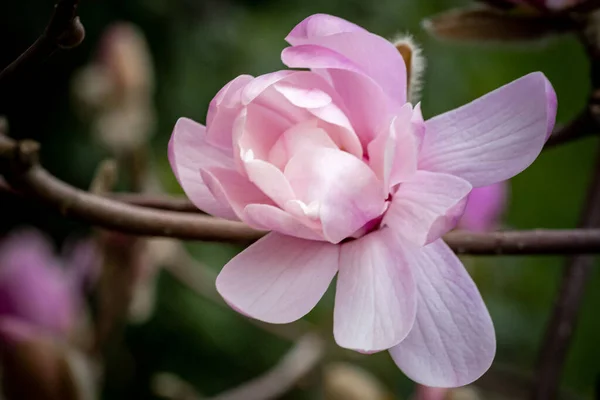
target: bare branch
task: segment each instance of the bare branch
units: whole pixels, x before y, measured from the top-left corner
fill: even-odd
[[[588,107],[581,114],[568,124],[555,128],[552,134],[549,138],[544,147],[544,150],[595,134],[600,134],[600,127],[590,111]]]
[[[117,193],[119,192],[108,195],[110,198],[121,202],[148,208],[175,211],[179,212],[202,213],[193,203],[183,196],[179,197],[170,195],[152,194],[126,193]]]
[[[65,216],[74,218],[102,228],[136,235],[172,237],[182,239],[212,241],[245,242],[255,241],[266,233],[255,230],[240,222],[229,221],[198,214],[157,210],[127,204],[104,197],[98,196],[73,187],[52,176],[37,163],[38,155],[38,145],[34,142],[28,141],[16,142],[8,138],[0,138],[0,171],[12,186],[30,198],[57,210]],[[484,233],[453,232],[445,236],[445,240],[459,254],[557,254],[600,253],[600,228],[591,230],[555,230],[511,231]]]
[[[60,49],[68,49],[78,46],[83,40],[85,36],[85,32],[77,14],[77,9],[79,4],[79,0],[58,0],[55,6],[54,12],[45,30],[39,38],[20,56],[12,63],[0,72],[0,89],[4,90],[6,85],[13,82],[42,63],[55,52]]]
[[[567,261],[561,286],[555,305],[554,310],[546,331],[546,335],[540,353],[539,366],[533,399],[545,400],[555,398],[560,382],[560,377],[576,324],[588,280],[592,270],[594,259],[592,255],[577,255]],[[595,176],[591,184],[586,205],[579,225],[583,228],[600,228],[600,146],[599,148]]]

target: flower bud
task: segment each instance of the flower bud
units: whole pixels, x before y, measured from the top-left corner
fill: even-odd
[[[483,232],[496,229],[506,208],[508,196],[509,186],[507,180],[491,185],[473,189],[468,198],[464,213],[460,220],[458,225],[460,228],[476,232]]]
[[[403,58],[406,66],[407,76],[407,81],[408,101],[414,104],[418,102],[419,95],[422,88],[422,78],[426,65],[426,61],[419,46],[414,41],[411,35],[405,35],[398,37],[392,41],[397,50],[399,51]]]
[[[6,238],[0,245],[0,320],[15,319],[31,325],[40,330],[59,337],[67,337],[73,333],[81,307],[82,282],[95,266],[93,251],[87,244],[85,249],[81,244],[72,246],[72,250],[64,258],[60,258],[54,253],[49,240],[38,232],[30,230],[17,232]]]
[[[107,29],[101,40],[96,58],[76,75],[73,81],[73,91],[78,106],[85,116],[91,119],[93,135],[113,153],[129,152],[138,148],[148,140],[154,124],[154,113],[151,105],[154,86],[154,72],[149,50],[143,34],[135,25],[123,22],[115,24]]]

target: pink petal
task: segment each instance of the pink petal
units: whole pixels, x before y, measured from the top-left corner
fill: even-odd
[[[313,150],[299,152],[291,158],[285,169],[284,173],[298,198],[306,204],[316,202],[319,207],[319,214],[322,224],[325,238],[333,243],[337,243],[349,236],[368,222],[382,214],[386,195],[383,189],[381,183],[370,168],[363,162],[350,154],[339,150],[324,148],[318,148]]]
[[[403,58],[392,43],[385,39],[338,18],[322,14],[318,14],[309,17],[300,23],[290,34],[286,39],[292,46],[305,45],[316,45],[330,49],[350,60],[360,68],[365,74],[369,76],[386,92],[390,99],[400,105],[406,103],[406,91],[407,85],[406,68]]]
[[[455,227],[464,209],[468,195],[473,187],[468,182],[452,175],[422,171],[417,171],[413,180],[401,184],[395,194],[383,220],[383,224],[387,225],[415,244],[422,246],[438,239]]]
[[[436,387],[456,387],[466,385],[478,379],[490,366],[494,358],[496,345],[493,324],[485,305],[474,283],[457,257],[441,239],[422,248],[403,246],[405,254],[412,267],[418,291],[417,315],[414,326],[405,340],[389,351],[396,363],[409,378],[421,384]]]
[[[335,143],[346,151],[360,158],[363,156],[363,149],[359,139],[350,121],[342,109],[343,102],[339,95],[323,77],[313,72],[305,71],[298,71],[273,87],[288,101],[296,106],[304,109],[321,120],[320,126],[324,128]]]
[[[253,103],[242,110],[235,120],[233,130],[234,150],[233,154],[239,173],[246,174],[243,157],[254,159],[268,160],[270,150],[284,132],[292,126],[282,115],[268,108]]]
[[[241,99],[241,94],[244,87],[254,79],[249,75],[241,75],[230,82],[220,90],[210,103],[207,118],[207,136],[206,141],[218,147],[225,149],[232,149],[232,130],[233,122],[236,116],[242,108]]]
[[[262,230],[271,230],[286,235],[311,240],[323,240],[322,235],[304,224],[300,219],[293,216],[277,207],[264,204],[250,204],[244,208],[243,220],[252,227]]]
[[[500,218],[506,207],[508,187],[508,181],[502,181],[495,184],[473,189],[468,198],[464,213],[459,222],[459,226],[464,229],[479,232],[489,231],[494,229],[499,225]]]
[[[282,171],[275,166],[268,162],[257,159],[244,161],[245,167],[249,180],[274,202],[282,208],[288,201],[296,199],[294,192]]]
[[[266,196],[263,192],[247,179],[235,171],[216,167],[199,170],[202,177],[214,198],[222,204],[229,205],[236,215],[241,219],[243,218],[243,210],[249,204],[257,203],[273,205],[272,200]]]
[[[188,197],[198,208],[208,213],[222,218],[237,219],[236,215],[227,203],[221,203],[215,199],[201,177],[200,169],[215,166],[227,169],[233,167],[233,162],[230,155],[206,142],[205,126],[186,118],[180,118],[176,124],[168,146],[168,154],[171,167],[178,181]]]
[[[548,133],[553,127],[556,108],[556,97],[548,81],[542,73],[536,72],[525,76],[494,91],[464,106],[436,117],[426,122],[426,133],[420,157],[419,168],[427,170],[452,174],[468,180],[474,187],[486,186],[510,178],[527,168],[539,154],[545,142]]]
[[[377,175],[384,182],[384,187],[388,188],[411,178],[417,170],[418,144],[418,139],[413,128],[412,118],[413,110],[411,104],[407,104],[400,109],[397,116],[392,121],[389,127],[382,132],[368,145],[369,163]]]
[[[252,81],[247,84],[242,93],[242,102],[245,107],[252,102],[266,90],[273,85],[291,75],[298,73],[295,71],[285,70],[281,70],[254,78]]]
[[[316,120],[309,120],[294,126],[289,129],[282,135],[271,149],[269,153],[268,160],[274,165],[283,170],[292,156],[301,151],[322,147],[336,149],[338,148],[327,133],[322,129],[318,127],[318,121]]]
[[[342,33],[349,32],[363,32],[368,33],[365,29],[341,18],[335,16],[324,14],[315,14],[301,21],[288,35],[285,39],[290,44],[295,45],[299,41]]]
[[[275,233],[270,233],[249,247],[229,262],[223,269],[216,280],[217,290],[229,305],[245,315],[270,323],[287,323],[292,322],[306,315],[316,304],[325,292],[338,269],[339,250],[337,246],[329,243],[299,239]]]
[[[337,94],[343,103],[343,107],[362,143],[366,146],[382,128],[389,126],[389,122],[393,116],[393,110],[401,105],[392,102],[379,85],[370,77],[363,72],[360,67],[347,58],[334,51],[321,46],[309,45],[301,45],[284,49],[281,56],[283,63],[292,68],[308,68],[319,72],[330,80]]]
[[[416,306],[416,289],[411,270],[402,252],[398,250],[397,237],[388,229],[383,229],[371,233],[359,239],[343,244],[340,253],[340,264],[336,292],[334,316],[334,337],[339,346],[365,353],[371,353],[391,348],[401,342],[409,333],[415,320]]]

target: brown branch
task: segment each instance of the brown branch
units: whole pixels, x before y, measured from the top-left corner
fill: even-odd
[[[13,62],[0,72],[0,89],[4,89],[6,85],[13,82],[42,63],[59,49],[68,49],[78,46],[83,40],[85,36],[85,32],[77,14],[77,8],[79,4],[79,0],[58,0],[54,8],[54,12],[45,30],[39,38],[22,54]]]
[[[38,145],[30,141],[16,142],[8,138],[0,138],[0,162],[0,171],[12,186],[32,199],[57,210],[66,217],[71,217],[105,229],[145,236],[160,236],[191,240],[245,242],[256,240],[266,233],[251,228],[240,222],[229,221],[198,214],[157,210],[126,204],[77,189],[57,179],[42,168],[37,161]],[[486,233],[453,232],[445,236],[445,240],[459,254],[557,254],[600,253],[600,228],[592,230],[559,230],[505,231]]]
[[[577,255],[567,261],[561,286],[540,353],[537,378],[533,398],[541,400],[547,400],[555,398],[559,387],[561,374],[577,320],[584,295],[587,282],[592,271],[594,258],[590,255]],[[594,178],[590,187],[586,206],[579,225],[583,228],[600,228],[600,146]]]
[[[181,212],[202,213],[188,198],[181,196],[154,194],[122,193],[110,193],[108,197],[117,201],[133,205],[149,208]]]
[[[544,147],[544,150],[589,136],[600,133],[600,128],[597,121],[593,116],[588,107],[583,112],[572,121],[566,125],[555,128],[552,134],[549,138]]]

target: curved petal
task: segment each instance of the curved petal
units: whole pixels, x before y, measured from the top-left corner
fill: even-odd
[[[348,32],[368,32],[363,28],[346,20],[335,16],[324,14],[315,14],[306,18],[292,29],[292,30],[285,39],[289,43],[292,45],[297,45],[300,41],[325,36]]]
[[[384,209],[386,196],[381,183],[370,168],[359,159],[343,151],[325,148],[319,148],[311,150],[299,152],[291,158],[285,169],[284,174],[288,179],[297,197],[306,204],[317,203],[325,237],[333,243],[337,243],[349,236],[368,222],[381,215]]]
[[[234,122],[233,131],[233,156],[239,172],[243,175],[246,174],[244,163],[244,159],[254,159],[267,160],[269,155],[269,151],[279,138],[291,125],[282,115],[268,108],[253,103],[242,109]]]
[[[365,353],[371,353],[388,349],[398,344],[409,334],[414,322],[416,311],[416,289],[411,270],[405,258],[398,249],[397,238],[389,229],[383,229],[371,233],[361,238],[343,244],[340,251],[340,264],[337,282],[334,315],[334,337],[339,346]]]
[[[466,385],[478,379],[490,366],[494,358],[496,345],[493,323],[477,288],[460,261],[448,246],[441,239],[423,248],[403,246],[404,253],[411,264],[418,292],[416,321],[413,328],[405,340],[390,350],[392,357],[401,370],[411,379],[421,384],[436,387],[456,387]]]
[[[363,145],[366,146],[382,128],[389,126],[389,122],[393,116],[393,110],[402,105],[391,101],[380,86],[370,77],[363,72],[354,62],[334,51],[321,46],[311,45],[300,45],[284,49],[281,55],[283,63],[292,68],[307,68],[315,70],[329,79],[336,92],[343,103],[344,109]]]
[[[502,181],[495,184],[473,189],[468,197],[466,206],[463,214],[458,224],[461,228],[477,232],[483,232],[492,230],[498,225],[501,216],[505,209],[508,196],[508,181]]]
[[[325,292],[338,269],[339,246],[324,242],[304,240],[275,233],[270,233],[246,249],[224,266],[216,281],[217,289],[226,302],[235,309],[250,317],[271,323],[287,323],[292,322],[306,315],[316,304]]]
[[[292,127],[285,132],[272,147],[269,153],[268,160],[274,165],[283,170],[292,156],[297,153],[306,149],[310,149],[322,147],[336,149],[338,148],[326,131],[318,127],[318,121],[316,120],[308,120]]]
[[[274,85],[274,89],[278,91],[287,101],[296,106],[304,109],[309,113],[322,121],[318,125],[323,127],[338,146],[348,152],[360,158],[363,158],[363,149],[360,141],[343,109],[344,103],[338,94],[322,76],[310,71],[297,71],[296,73],[288,77],[283,81]]]
[[[391,122],[390,126],[378,135],[368,146],[369,163],[377,175],[383,182],[385,188],[389,188],[401,182],[408,180],[414,175],[417,170],[418,159],[418,138],[413,127],[413,110],[411,104],[405,104]]]
[[[406,68],[403,58],[392,43],[381,37],[339,18],[321,14],[317,14],[307,18],[294,28],[286,40],[294,46],[299,45],[318,45],[332,50],[350,60],[375,81],[393,101],[400,105],[406,102],[407,79]]]
[[[455,227],[464,210],[465,205],[472,186],[466,180],[451,175],[424,171],[417,171],[413,180],[401,184],[395,194],[382,222],[415,244],[422,246],[437,240]]]
[[[252,227],[257,229],[274,231],[282,234],[309,240],[323,240],[322,235],[304,224],[297,218],[277,207],[264,204],[250,204],[243,210],[243,220]]]
[[[475,187],[486,186],[512,177],[527,168],[539,154],[554,123],[554,117],[556,110],[556,97],[548,81],[541,72],[529,74],[455,110],[440,115],[426,122],[426,133],[420,156],[419,168],[437,172],[449,173],[467,180]]]
[[[249,75],[241,75],[236,78],[223,87],[212,100],[209,106],[207,117],[207,136],[206,140],[213,145],[227,150],[232,148],[232,132],[233,122],[236,116],[242,108],[241,98],[241,94],[244,87],[254,79]]]
[[[249,180],[257,186],[263,193],[269,197],[278,205],[282,207],[289,201],[294,200],[296,197],[287,179],[284,175],[282,171],[275,166],[268,162],[254,159],[255,160],[245,160],[244,163]]]
[[[229,219],[237,219],[236,215],[227,203],[220,202],[215,199],[201,177],[200,169],[215,166],[227,169],[233,168],[232,158],[224,152],[206,143],[205,127],[187,118],[180,118],[176,124],[168,146],[168,156],[171,167],[178,181],[188,197],[198,208],[212,215]]]
[[[214,198],[222,204],[228,204],[237,216],[241,219],[243,218],[243,210],[249,204],[257,203],[273,205],[272,200],[268,197],[258,188],[246,178],[235,171],[216,167],[200,169],[200,174]]]

